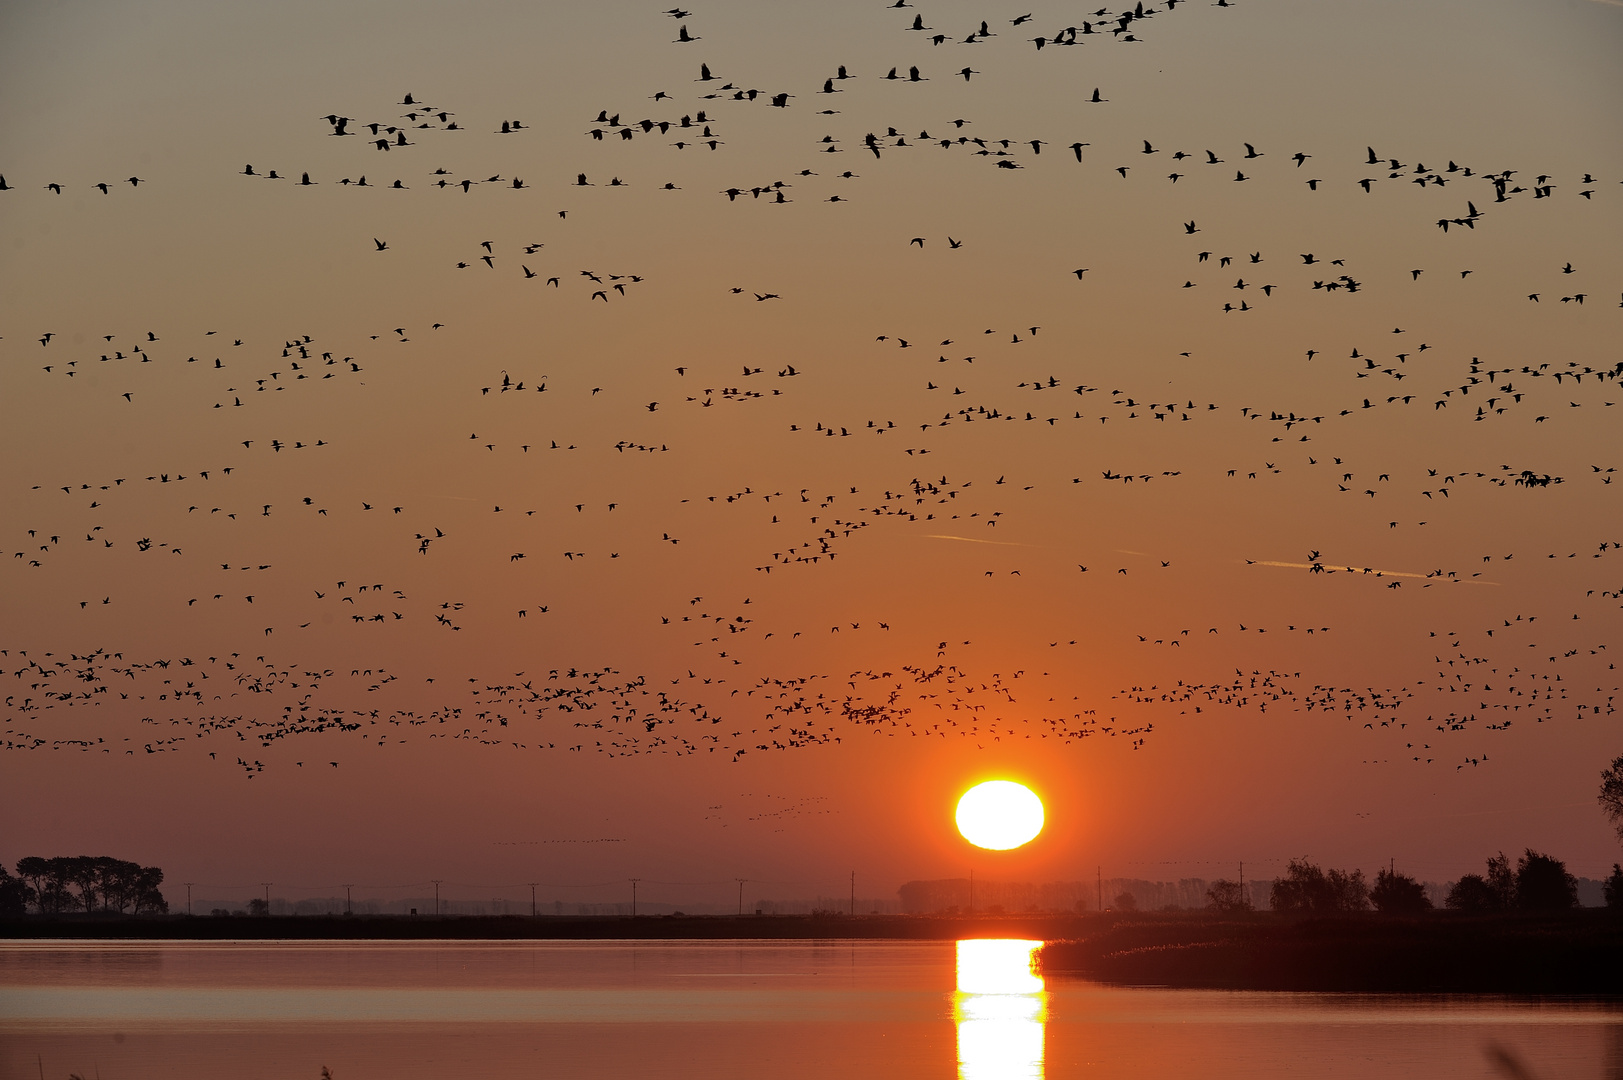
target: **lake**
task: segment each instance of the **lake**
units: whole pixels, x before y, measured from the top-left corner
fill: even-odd
[[[200,1077],[262,1080],[388,1080],[518,1077],[756,1080],[791,1078],[1115,1078],[1480,1077],[1623,1078],[1623,1003],[1126,989],[1031,973],[1032,941],[832,941],[810,942],[60,942],[0,942],[0,1080],[132,1080]]]

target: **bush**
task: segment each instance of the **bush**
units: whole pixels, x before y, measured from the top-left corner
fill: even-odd
[[[1578,906],[1576,878],[1568,872],[1563,862],[1552,857],[1526,849],[1524,854],[1518,861],[1515,879],[1515,901],[1518,908],[1528,911],[1554,911],[1569,910]]]
[[[1114,909],[1120,911],[1133,912],[1137,910],[1138,906],[1137,900],[1135,895],[1129,892],[1125,892],[1115,897],[1113,903]]]
[[[1409,876],[1389,870],[1378,872],[1375,885],[1369,896],[1377,909],[1384,914],[1413,914],[1430,910],[1433,906],[1420,882]]]
[[[1445,902],[1447,909],[1476,914],[1500,910],[1503,908],[1498,894],[1482,875],[1468,874],[1461,877],[1450,890]]]

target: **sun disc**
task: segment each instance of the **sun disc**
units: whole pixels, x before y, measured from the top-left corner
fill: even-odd
[[[995,850],[1008,850],[1027,844],[1040,833],[1044,824],[1044,809],[1038,796],[1022,784],[1004,780],[992,780],[976,785],[964,794],[957,803],[956,822],[959,830],[966,840],[979,847]]]

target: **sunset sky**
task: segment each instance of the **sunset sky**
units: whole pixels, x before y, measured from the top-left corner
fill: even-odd
[[[556,883],[564,899],[620,899],[626,878],[664,882],[643,895],[725,901],[742,877],[764,896],[885,895],[918,878],[1074,879],[1272,876],[1292,857],[1447,881],[1500,850],[1547,849],[1580,875],[1605,876],[1619,845],[1594,803],[1599,771],[1617,755],[1623,609],[1623,133],[1623,4],[1604,0],[1153,3],[1139,20],[1071,5],[712,2],[674,18],[653,4],[21,2],[0,9],[0,793],[0,857],[106,853],[164,867],[169,882],[276,883],[277,896],[326,895],[340,882]],[[1043,836],[1013,853],[974,850],[953,829],[956,796],[988,777],[1025,781],[1048,805]]]

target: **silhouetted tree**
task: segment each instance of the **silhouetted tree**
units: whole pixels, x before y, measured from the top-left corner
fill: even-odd
[[[1284,878],[1276,878],[1272,884],[1270,895],[1270,907],[1279,912],[1312,910],[1315,898],[1324,894],[1326,888],[1324,874],[1320,868],[1304,859],[1290,861]]]
[[[1613,871],[1603,884],[1603,891],[1606,907],[1610,909],[1623,909],[1623,865],[1614,863]]]
[[[1433,906],[1420,882],[1407,875],[1398,874],[1390,870],[1383,870],[1378,872],[1375,884],[1370,893],[1370,899],[1382,914],[1410,914],[1431,910]]]
[[[163,879],[162,869],[155,867],[143,867],[134,862],[103,857],[98,860],[98,887],[103,909],[136,914],[167,911],[167,903],[163,898],[159,888]]]
[[[40,893],[44,883],[45,871],[45,860],[38,857],[25,857],[17,862],[16,867],[18,878],[23,881],[28,893],[28,902],[40,904]]]
[[[17,877],[12,877],[0,864],[0,917],[16,917],[24,914],[32,892],[26,881]]]
[[[1519,908],[1530,911],[1546,911],[1569,910],[1578,906],[1576,878],[1568,872],[1563,862],[1552,857],[1526,849],[1524,854],[1518,861],[1515,880],[1516,903]]]
[[[1223,912],[1241,911],[1249,908],[1240,882],[1226,879],[1218,879],[1209,886],[1206,895],[1206,905],[1208,909]]]
[[[100,860],[87,856],[56,858],[48,861],[59,865],[54,870],[65,885],[77,890],[77,906],[86,912],[95,911],[100,894],[101,872]]]
[[[1513,908],[1516,903],[1516,883],[1508,858],[1501,852],[1497,856],[1487,859],[1486,883],[1495,892],[1497,907],[1504,909]]]
[[[16,865],[17,874],[29,884],[32,901],[40,913],[61,913],[72,901],[65,883],[58,875],[60,860],[37,857],[24,857]]]
[[[1603,811],[1618,832],[1619,838],[1623,841],[1623,756],[1618,756],[1601,774],[1602,782],[1598,796],[1598,800]]]
[[[254,916],[268,916],[270,912],[270,906],[268,901],[260,897],[255,897],[248,901],[248,914]]]
[[[169,909],[167,901],[160,889],[163,879],[163,871],[157,867],[141,867],[132,903],[133,913],[167,914]]]
[[[1113,905],[1116,910],[1131,912],[1136,911],[1138,906],[1136,896],[1129,892],[1124,892],[1114,898]]]
[[[1369,906],[1369,890],[1361,870],[1348,873],[1338,870],[1324,871],[1306,859],[1290,860],[1285,877],[1274,879],[1270,896],[1270,905],[1276,912],[1305,912],[1324,913],[1362,911]]]

